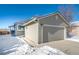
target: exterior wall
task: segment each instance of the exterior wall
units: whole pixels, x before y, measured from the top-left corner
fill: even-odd
[[[24,35],[24,31],[16,31],[16,34],[17,36]]]
[[[11,35],[16,36],[17,34],[17,25],[15,25],[14,28],[13,32],[15,32]]]
[[[14,25],[9,27],[10,28],[10,32],[11,36],[15,36],[15,30]]]
[[[32,41],[33,43],[38,44],[52,41],[60,40],[64,40],[66,35],[65,32],[66,34],[65,30],[65,26],[67,26],[67,25],[62,19],[61,21],[62,18],[60,16],[56,15],[52,15],[44,18],[41,18],[37,21],[31,23],[26,26],[25,27],[25,34],[26,40]],[[62,27],[54,27],[42,26],[46,24],[47,25],[53,25],[60,26],[64,26]]]
[[[39,22],[39,43],[43,43],[53,41],[60,40],[64,40],[66,37],[66,27],[68,26],[62,19],[61,21],[62,18],[58,15],[54,15],[44,18],[40,19]],[[42,25],[50,25],[54,26],[52,25],[61,26],[59,27],[53,27],[47,26],[49,27],[45,26],[45,27]]]
[[[41,43],[43,43],[43,27],[40,23],[39,25],[39,30],[38,28],[39,31],[38,36],[39,34],[38,38],[39,42],[38,40],[39,45]]]
[[[34,23],[25,27],[25,34],[26,40],[29,40],[33,42],[34,43],[38,44],[38,30],[39,26],[38,28],[39,24],[38,23]]]
[[[16,25],[14,31],[15,29],[15,35],[17,36],[24,35],[25,34],[25,30],[19,30],[18,27],[19,24]]]
[[[62,19],[61,21],[62,18],[58,15],[52,15],[47,17],[46,17],[39,20],[40,25],[41,24],[46,24],[53,25],[57,25],[60,26],[58,25],[63,26],[67,26],[67,25]]]
[[[73,27],[71,28],[69,33],[72,33],[72,35],[77,36],[79,36],[79,27]]]

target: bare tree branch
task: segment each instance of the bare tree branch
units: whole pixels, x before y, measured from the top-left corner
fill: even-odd
[[[63,15],[68,22],[74,21],[73,20],[73,5],[62,5],[58,7],[58,11]]]

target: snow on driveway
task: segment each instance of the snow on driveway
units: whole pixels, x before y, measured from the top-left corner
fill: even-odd
[[[3,36],[0,36],[0,55],[63,55],[65,54],[61,51],[47,46],[45,46],[38,48],[34,48],[29,45],[26,43],[21,39],[21,40],[16,37],[13,37],[9,35],[4,35],[6,36],[1,35]]]

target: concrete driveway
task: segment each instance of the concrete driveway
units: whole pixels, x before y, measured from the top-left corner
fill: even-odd
[[[59,41],[55,41],[51,42],[38,45],[38,47],[40,47],[46,45],[50,46],[50,47],[58,49],[69,55],[79,55],[79,42],[72,41],[68,40],[61,40]],[[37,46],[36,45],[36,47],[37,47]]]

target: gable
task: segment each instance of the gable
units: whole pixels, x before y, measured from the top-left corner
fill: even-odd
[[[67,25],[63,18],[57,14],[53,15],[51,15],[47,17],[41,18],[40,17],[39,22],[40,24],[44,24],[55,25],[67,26]]]

